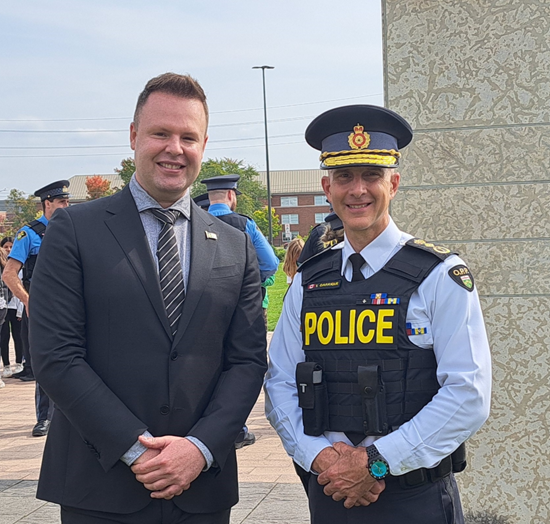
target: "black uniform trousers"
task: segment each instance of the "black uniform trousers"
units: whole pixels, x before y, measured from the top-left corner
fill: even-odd
[[[175,503],[171,500],[161,500],[155,499],[145,508],[137,512],[129,514],[116,514],[61,506],[61,520],[62,524],[229,524],[230,520],[230,509],[215,513],[197,514],[185,512],[177,507]]]
[[[0,348],[2,359],[4,366],[10,365],[9,348],[10,335],[13,336],[16,359],[16,364],[21,364],[23,357],[23,350],[21,334],[21,325],[22,321],[17,319],[17,310],[13,309],[7,309],[6,317],[0,331]]]
[[[54,406],[47,395],[37,382],[35,390],[35,404],[37,421],[51,420]],[[29,332],[29,323],[26,308],[23,312],[22,321],[21,332],[23,343],[23,350],[26,363],[25,367],[31,369],[32,374],[32,367]]]
[[[308,487],[309,506],[312,524],[404,524],[465,524],[457,486],[453,474],[442,479],[413,489],[403,489],[400,485],[398,477],[387,477],[385,490],[381,494],[376,502],[367,506],[356,507],[349,509],[344,508],[343,501],[337,502],[323,493],[323,487],[317,483],[317,476],[311,474]]]

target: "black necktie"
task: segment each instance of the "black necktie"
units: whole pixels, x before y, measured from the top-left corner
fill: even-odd
[[[353,253],[355,254],[350,255],[349,260],[351,262],[353,270],[352,278],[351,282],[361,281],[362,280],[366,280],[361,271],[361,268],[366,262],[362,255],[358,253]]]
[[[361,267],[366,263],[362,255],[358,253],[353,253],[355,254],[350,255],[349,260],[352,265],[353,271],[352,278],[351,282],[366,280],[361,271]],[[346,432],[346,435],[356,447],[365,437],[364,433]]]
[[[185,297],[183,274],[179,255],[178,248],[173,226],[180,212],[175,210],[150,209],[154,216],[163,224],[159,234],[157,251],[160,285],[172,335],[173,337],[177,330],[177,323],[181,315],[182,307]]]

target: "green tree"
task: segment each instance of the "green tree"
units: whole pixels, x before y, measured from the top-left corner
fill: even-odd
[[[254,211],[252,217],[265,237],[269,239],[268,229],[269,231],[268,212],[268,207],[264,206],[262,209]],[[279,215],[276,214],[274,208],[272,208],[272,235],[274,239],[281,232],[282,228]]]
[[[242,160],[234,160],[227,158],[221,159],[211,159],[203,162],[201,170],[195,182],[192,187],[191,194],[192,198],[206,192],[206,186],[199,182],[204,179],[217,176],[237,174],[241,177],[238,184],[239,190],[243,193],[238,197],[237,212],[249,216],[253,218],[254,212],[261,209],[266,205],[267,197],[267,192],[259,180],[259,174],[252,166],[245,166]]]
[[[115,168],[114,171],[116,173],[121,177],[124,182],[124,185],[128,184],[132,176],[135,171],[135,162],[133,158],[129,157],[122,160],[120,168]]]
[[[11,215],[11,226],[6,231],[7,235],[12,236],[23,226],[34,220],[42,214],[42,213],[38,206],[38,199],[32,195],[26,196],[24,192],[13,188],[6,199],[6,203],[8,214],[8,216]]]

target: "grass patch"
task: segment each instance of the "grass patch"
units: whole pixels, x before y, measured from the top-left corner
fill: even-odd
[[[276,274],[275,281],[273,285],[267,288],[269,298],[268,313],[268,330],[273,331],[279,319],[282,309],[283,299],[288,287],[286,280],[286,274],[282,271],[283,264],[281,263]]]

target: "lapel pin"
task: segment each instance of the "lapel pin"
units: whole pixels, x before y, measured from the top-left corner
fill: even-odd
[[[212,232],[206,231],[205,232],[206,239],[218,240],[217,234]]]

